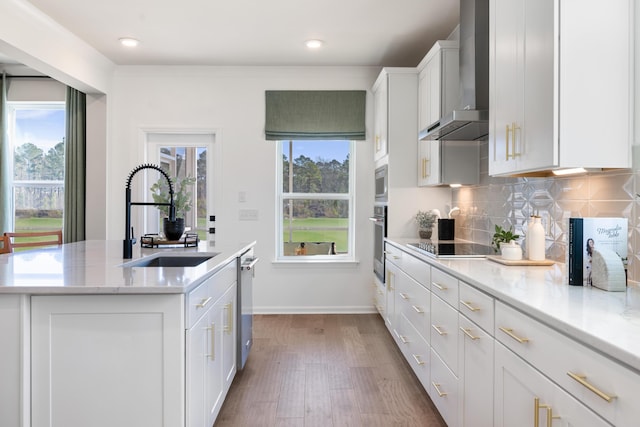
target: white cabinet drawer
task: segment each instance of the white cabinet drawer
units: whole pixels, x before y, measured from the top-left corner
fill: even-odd
[[[439,354],[443,361],[447,364],[454,374],[457,374],[458,350],[458,311],[434,295],[432,295],[431,304],[431,337],[430,342],[433,349]]]
[[[397,279],[397,294],[396,298],[398,302],[397,308],[418,331],[428,343],[430,335],[430,292],[420,284],[404,273],[400,273]]]
[[[404,254],[402,262],[402,267],[404,271],[416,281],[424,286],[428,289],[431,279],[431,267],[425,262],[413,256],[408,254]]]
[[[399,346],[405,358],[426,390],[429,390],[430,366],[430,348],[427,342],[411,324],[409,320],[403,315],[399,316],[398,338]]]
[[[399,267],[403,267],[403,258],[410,256],[402,251],[389,243],[385,243],[385,261],[393,263]]]
[[[458,308],[458,279],[436,268],[431,268],[431,292],[441,298],[453,307]]]
[[[501,303],[496,303],[495,337],[591,409],[616,426],[636,426],[640,415],[640,407],[637,403],[637,399],[640,381],[640,375],[620,365],[612,360],[516,310]]]
[[[441,360],[437,353],[432,350],[431,361],[431,382],[429,392],[430,397],[448,426],[458,426],[458,406],[459,396],[457,378],[448,368],[446,364]]]
[[[494,329],[494,298],[476,289],[464,282],[459,281],[459,311],[489,333],[492,334]]]
[[[224,293],[225,291],[237,281],[237,265],[235,261],[232,261],[211,277],[206,280],[195,289],[187,294],[186,303],[186,326],[188,330]]]
[[[385,288],[381,281],[375,276],[372,286],[373,298],[373,303],[377,311],[384,317],[385,295]]]

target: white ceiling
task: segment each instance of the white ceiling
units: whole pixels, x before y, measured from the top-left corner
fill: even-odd
[[[416,66],[436,40],[447,38],[458,23],[459,0],[153,0],[29,0],[32,4],[92,46],[117,65],[311,65]],[[320,51],[308,51],[303,42],[310,38],[322,39],[326,44]],[[134,37],[141,41],[136,49],[124,49],[118,42],[119,37]]]

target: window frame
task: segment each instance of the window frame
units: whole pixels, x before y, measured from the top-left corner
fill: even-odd
[[[16,180],[14,176],[16,142],[15,138],[16,126],[16,114],[17,110],[60,110],[64,112],[67,108],[66,101],[6,101],[7,111],[7,123],[8,123],[6,136],[8,137],[9,147],[11,154],[11,181],[10,185],[11,189],[11,208],[12,212],[11,219],[11,228],[16,230],[16,187],[28,187],[32,186],[41,187],[52,187],[61,186],[64,192],[65,184],[65,179],[59,180]],[[63,214],[61,228],[64,228],[64,205],[63,203],[62,213]],[[63,134],[63,143],[65,138],[67,136]]]
[[[290,143],[295,143],[295,140],[277,140],[276,161],[276,233],[275,246],[276,261],[315,263],[340,262],[355,262],[355,212],[356,188],[355,184],[356,168],[356,145],[354,140],[340,140],[349,142],[349,184],[347,193],[308,193],[284,192],[283,172],[283,165],[284,145]],[[348,241],[346,254],[328,255],[284,255],[284,201],[289,199],[298,200],[348,200],[348,212],[349,210],[347,237]]]

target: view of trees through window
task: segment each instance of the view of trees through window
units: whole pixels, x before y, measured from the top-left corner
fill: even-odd
[[[15,231],[30,231],[56,229],[61,229],[63,225],[64,191],[64,151],[65,117],[64,103],[42,105],[10,105],[10,115],[13,132],[11,138],[14,150],[13,177],[15,220]]]
[[[347,254],[349,249],[349,220],[351,199],[349,180],[351,141],[283,141],[282,173],[283,255],[327,255],[335,250],[335,254]]]

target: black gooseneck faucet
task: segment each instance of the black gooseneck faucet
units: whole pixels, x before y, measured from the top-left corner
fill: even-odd
[[[169,206],[169,221],[175,222],[176,216],[174,201],[174,193],[172,180],[170,178],[167,173],[158,166],[153,164],[143,164],[138,166],[129,174],[125,190],[125,238],[123,242],[123,258],[128,259],[132,258],[133,246],[136,242],[136,241],[131,224],[131,206],[134,205],[161,206]],[[170,203],[140,202],[131,202],[131,182],[134,175],[144,169],[154,169],[161,173],[166,179],[169,185]]]

